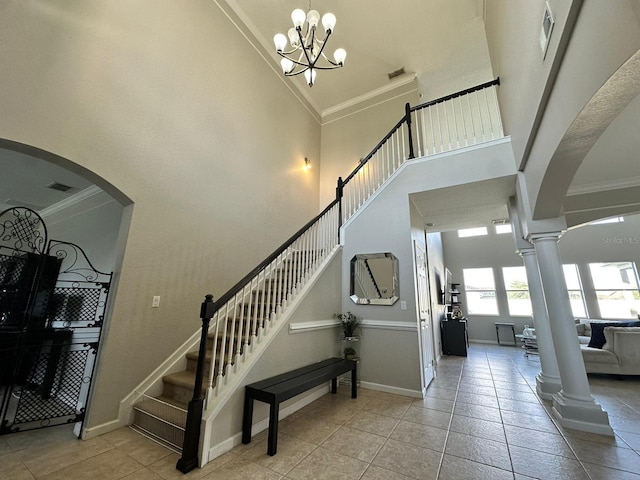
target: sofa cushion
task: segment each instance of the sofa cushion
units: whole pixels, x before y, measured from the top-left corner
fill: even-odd
[[[584,345],[581,345],[581,351],[583,359],[585,363],[594,364],[600,364],[617,365],[619,361],[617,356],[613,352],[606,350],[595,348],[588,347]]]
[[[588,344],[588,347],[602,349],[606,341],[604,333],[604,327],[635,327],[640,326],[640,321],[634,321],[622,322],[618,321],[616,322],[594,322],[590,323],[591,333],[591,339]]]
[[[585,324],[580,323],[576,323],[576,328],[578,336],[585,336]]]

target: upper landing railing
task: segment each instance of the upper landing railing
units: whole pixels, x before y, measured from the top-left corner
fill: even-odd
[[[272,323],[339,244],[340,228],[405,161],[418,157],[433,155],[500,138],[503,134],[495,88],[500,82],[496,80],[413,107],[406,105],[404,116],[370,153],[360,163],[348,177],[338,179],[336,198],[332,203],[215,302],[209,297],[204,310],[211,321],[203,322],[203,337],[206,341],[206,330],[219,340],[211,342],[210,366],[199,371],[208,371],[208,378],[196,380],[196,389],[193,402],[200,405],[200,412],[189,412],[196,426],[202,414],[201,384],[205,387],[208,399],[214,398],[229,379],[228,375],[248,359]],[[182,463],[193,465],[199,434],[187,427]],[[194,448],[188,453],[189,436],[193,436]]]
[[[344,180],[338,179],[338,191],[342,193],[342,220],[346,222],[362,205],[406,160],[433,155],[501,138],[504,136],[497,98],[496,88],[499,84],[499,78],[492,81],[413,107],[406,103],[404,116],[379,143]]]

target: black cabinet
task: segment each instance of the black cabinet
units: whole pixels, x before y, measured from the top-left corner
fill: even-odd
[[[441,322],[441,329],[442,351],[444,355],[448,355],[467,356],[467,345],[468,341],[467,336],[467,321],[463,319],[461,320],[445,320]]]

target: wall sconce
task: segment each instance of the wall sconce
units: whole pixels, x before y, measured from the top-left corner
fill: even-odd
[[[307,170],[311,168],[311,160],[309,158],[305,157],[304,159],[305,165],[305,167]]]

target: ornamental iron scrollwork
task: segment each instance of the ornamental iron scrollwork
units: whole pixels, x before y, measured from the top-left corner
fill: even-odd
[[[38,253],[44,253],[47,242],[47,230],[43,220],[37,212],[27,207],[13,207],[0,212],[0,245],[12,249],[16,251]]]
[[[59,274],[59,280],[85,282],[91,282],[102,285],[107,289],[111,279],[111,274],[102,272],[96,269],[90,261],[82,248],[73,243],[56,240],[51,240],[48,249],[47,253],[58,258],[62,259],[62,262]]]

